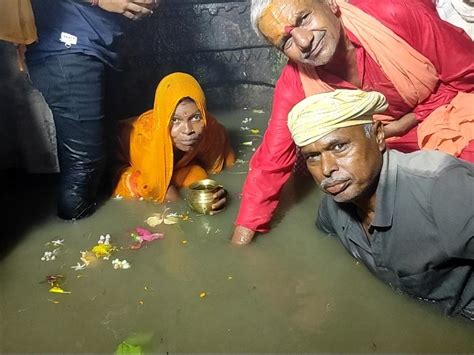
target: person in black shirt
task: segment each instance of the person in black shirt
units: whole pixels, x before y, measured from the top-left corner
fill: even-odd
[[[117,68],[118,58],[117,40],[122,36],[126,22],[132,20],[138,20],[151,14],[158,0],[86,0],[82,1],[64,0],[32,0],[38,34],[38,42],[29,46],[26,53],[27,65],[32,82],[43,95],[53,114],[55,124],[60,172],[58,195],[58,217],[69,220],[86,217],[95,211],[97,190],[103,173],[105,162],[104,112],[105,72],[107,67]]]

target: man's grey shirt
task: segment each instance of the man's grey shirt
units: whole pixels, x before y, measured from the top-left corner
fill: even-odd
[[[460,313],[469,318],[474,319],[474,165],[436,151],[423,151],[407,154],[391,150],[384,153],[383,164],[376,193],[376,207],[374,220],[366,233],[357,215],[355,207],[352,203],[338,203],[328,196],[324,197],[318,212],[317,226],[325,232],[338,236],[345,248],[357,259],[361,260],[374,274],[392,287],[423,300],[436,303],[447,314]]]

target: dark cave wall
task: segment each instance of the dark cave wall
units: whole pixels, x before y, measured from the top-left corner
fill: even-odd
[[[281,55],[255,34],[250,24],[250,1],[215,1],[165,0],[162,5],[152,17],[140,23],[134,23],[124,41],[124,70],[116,75],[114,84],[116,101],[124,108],[118,111],[122,117],[128,117],[151,107],[156,86],[160,79],[173,71],[183,71],[194,75],[204,88],[210,108],[217,109],[269,106],[274,84],[283,63]]]

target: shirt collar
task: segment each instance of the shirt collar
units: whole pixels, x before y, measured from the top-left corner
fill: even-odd
[[[371,225],[376,228],[381,227],[391,227],[392,225],[397,183],[397,171],[396,156],[387,149],[383,155],[383,163],[376,192],[376,201],[375,216]]]

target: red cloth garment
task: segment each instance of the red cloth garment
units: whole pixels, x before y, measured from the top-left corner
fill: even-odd
[[[474,42],[467,41],[465,35],[456,30],[440,19],[432,6],[425,0],[354,0],[350,2],[380,21],[433,63],[438,73],[440,80],[436,90],[423,102],[413,109],[417,119],[421,121],[439,106],[449,103],[458,92],[474,92]],[[283,69],[275,89],[271,116],[261,144],[250,161],[248,175],[243,187],[240,210],[235,223],[259,232],[269,231],[269,223],[277,206],[280,192],[291,173],[295,160],[295,147],[287,126],[287,116],[292,107],[305,97],[297,66],[290,61]],[[363,48],[356,36],[346,32],[356,48],[356,56],[359,74],[362,85],[360,89],[371,91],[378,91],[385,95],[389,103],[389,107],[386,113],[397,119],[410,112],[411,108],[406,104],[379,67]],[[398,144],[402,151],[411,151],[417,149],[416,127],[406,135],[396,140],[390,140],[389,144],[395,148]],[[318,68],[319,77],[334,88],[346,88],[355,89],[353,85],[337,77]]]

